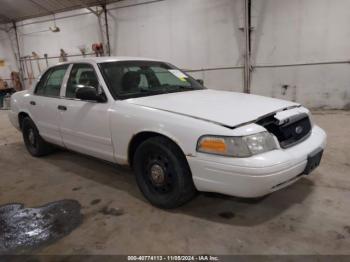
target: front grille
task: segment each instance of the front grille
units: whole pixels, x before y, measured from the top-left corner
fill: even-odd
[[[276,136],[282,148],[287,148],[292,146],[302,141],[307,138],[310,133],[311,129],[311,125],[310,120],[307,114],[300,114],[289,118],[284,124],[280,124],[278,120],[274,118],[274,114],[258,121],[257,123],[263,126],[270,132]]]

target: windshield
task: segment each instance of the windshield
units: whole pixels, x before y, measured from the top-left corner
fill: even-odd
[[[108,86],[112,94],[115,98],[124,99],[169,93],[176,92],[180,92],[204,89],[204,87],[191,77],[168,63],[149,61],[124,61],[122,62],[107,62],[99,64],[101,71]]]

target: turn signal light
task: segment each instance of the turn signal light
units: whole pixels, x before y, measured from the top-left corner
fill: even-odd
[[[198,150],[202,152],[221,154],[225,154],[227,151],[227,146],[224,139],[220,138],[204,138],[202,139],[201,139],[198,145]]]

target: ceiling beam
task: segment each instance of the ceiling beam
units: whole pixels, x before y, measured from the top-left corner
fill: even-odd
[[[14,20],[10,18],[5,15],[0,13],[0,19],[2,19],[8,22],[12,22]]]
[[[35,5],[46,11],[48,14],[53,14],[55,13],[41,4],[38,3],[34,0],[28,0],[31,2]]]
[[[81,6],[87,9],[91,12],[97,16],[101,16],[100,15],[103,11],[103,10],[100,12],[94,10],[84,2],[80,0],[76,0]]]
[[[35,13],[31,12],[25,14],[17,17],[18,14],[11,15],[11,17],[7,17],[7,13],[4,12],[0,6],[0,24],[10,23],[16,20],[16,22],[34,18],[41,17],[49,15],[56,15],[54,14],[78,9],[82,8],[86,8],[90,12],[100,17],[103,12],[103,8],[98,8],[96,11],[92,6],[102,7],[107,4],[119,2],[127,0],[97,0],[93,1],[77,0],[71,0],[69,4],[64,7],[66,8],[61,8],[57,10],[50,9],[50,7],[46,5],[44,1],[34,0],[25,0],[31,3],[36,7],[39,12],[39,14],[37,10]],[[5,14],[1,14],[2,11]]]

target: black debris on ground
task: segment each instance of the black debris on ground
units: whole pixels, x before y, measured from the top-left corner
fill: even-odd
[[[91,205],[95,205],[101,202],[101,199],[95,199],[91,201],[90,204]]]
[[[19,253],[32,250],[51,243],[67,235],[82,223],[81,204],[75,200],[59,200],[61,201],[52,202],[43,206],[35,208],[25,208],[23,204],[7,204],[0,207],[0,254],[10,254]]]

